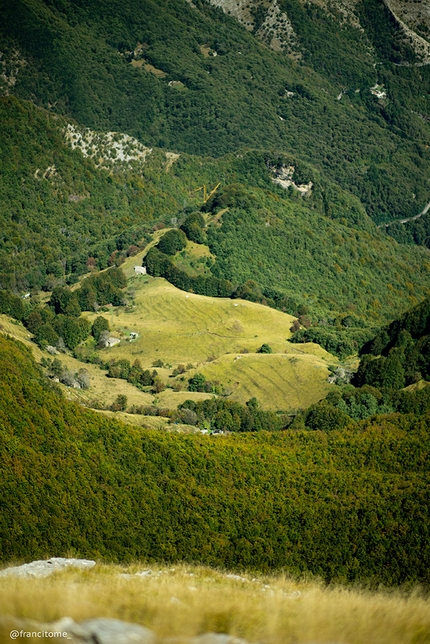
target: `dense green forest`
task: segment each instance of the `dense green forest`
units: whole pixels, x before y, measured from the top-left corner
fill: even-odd
[[[4,90],[99,130],[117,130],[131,134],[146,144],[194,154],[218,156],[245,147],[285,150],[313,163],[341,186],[359,196],[371,216],[378,222],[416,215],[429,199],[427,182],[430,134],[425,118],[429,113],[429,66],[404,65],[414,57],[399,41],[388,15],[379,0],[363,0],[360,6],[363,31],[338,20],[314,4],[304,5],[297,0],[284,0],[281,4],[295,28],[302,57],[300,62],[264,46],[229,15],[201,0],[193,8],[184,0],[170,2],[94,0],[87,2],[64,0],[2,0],[1,49],[5,66]],[[369,90],[378,83],[386,89],[387,100],[378,100]],[[202,45],[218,55],[204,55]]]
[[[39,289],[51,290],[58,280],[71,273],[80,274],[92,267],[103,268],[115,263],[115,251],[127,252],[130,247],[145,240],[149,230],[148,221],[152,221],[157,210],[173,214],[179,205],[169,190],[156,189],[152,180],[150,168],[145,178],[136,174],[127,176],[96,168],[93,161],[85,158],[79,150],[73,151],[66,144],[63,130],[65,123],[54,118],[30,104],[9,97],[0,99],[0,144],[2,163],[0,182],[1,203],[0,208],[1,233],[0,258],[0,287],[15,290]],[[160,163],[160,159],[153,161],[157,167]],[[91,256],[93,264],[87,263]]]
[[[211,271],[218,277],[227,278],[236,283],[243,283],[250,279],[261,285],[270,298],[270,289],[283,288],[294,297],[307,300],[318,316],[326,317],[322,311],[356,312],[376,320],[384,309],[394,315],[397,307],[414,303],[414,286],[401,287],[399,282],[404,280],[404,268],[409,264],[408,274],[413,273],[413,284],[418,285],[421,280],[425,290],[428,277],[427,252],[403,246],[393,245],[390,238],[384,238],[373,229],[360,231],[352,229],[346,221],[337,221],[336,213],[323,217],[306,207],[306,200],[290,200],[258,190],[237,190],[241,197],[236,201],[232,198],[228,212],[223,215],[221,227],[208,229],[208,245],[218,259]]]
[[[291,424],[292,428],[298,429],[331,430],[346,426],[351,427],[351,423],[370,418],[378,414],[388,414],[396,412],[403,414],[426,414],[430,408],[430,387],[427,382],[430,378],[430,299],[428,298],[417,306],[409,310],[400,318],[381,328],[375,336],[363,343],[360,350],[361,358],[357,372],[353,376],[352,385],[332,390],[325,399],[298,414]],[[312,334],[310,329],[299,333],[299,341],[312,340]]]
[[[281,569],[293,573],[309,572],[331,581],[366,580],[394,584],[410,581],[429,581],[429,487],[423,474],[428,466],[428,416],[395,416],[364,421],[359,431],[255,433],[222,437],[172,435],[126,426],[71,404],[50,388],[25,347],[17,342],[0,337],[0,374],[2,393],[0,412],[1,471],[0,516],[1,559],[7,560],[74,552],[83,556],[125,561],[141,558],[169,561],[197,561],[211,565],[240,569],[244,567],[265,571]]]
[[[408,311],[404,315],[387,326],[382,328],[377,335],[363,346],[361,350],[362,356],[360,364],[355,380],[358,385],[367,384],[382,388],[397,390],[417,382],[422,379],[430,380],[430,299],[428,298],[419,305]]]

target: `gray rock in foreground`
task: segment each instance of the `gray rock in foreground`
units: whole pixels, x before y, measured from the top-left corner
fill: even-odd
[[[142,626],[115,619],[102,618],[90,619],[79,624],[69,617],[64,617],[53,623],[43,623],[30,620],[0,617],[0,627],[7,628],[11,630],[31,632],[41,632],[62,634],[61,640],[57,634],[54,641],[66,641],[75,644],[155,644],[156,638],[152,631]]]
[[[194,638],[190,639],[190,644],[249,644],[245,640],[233,636],[228,634],[210,633],[206,633]]]
[[[247,641],[228,634],[215,633],[209,632],[196,637],[189,638],[173,637],[164,639],[162,644],[249,644]]]
[[[42,578],[46,577],[55,572],[71,567],[83,570],[92,568],[96,565],[96,561],[80,559],[53,557],[52,559],[46,560],[35,561],[28,564],[24,564],[20,566],[8,568],[0,572],[0,577],[9,576],[19,577]]]
[[[64,617],[53,623],[43,623],[32,620],[0,616],[0,628],[13,630],[31,632],[61,633],[64,638],[71,644],[249,644],[246,640],[227,634],[207,633],[194,637],[170,637],[158,639],[152,631],[140,625],[126,622],[118,619],[102,618],[87,619],[79,624],[69,617]]]
[[[91,638],[99,644],[155,644],[155,635],[148,629],[139,625],[125,622],[120,620],[104,618],[97,618],[84,621],[78,625],[80,630],[88,633]],[[71,631],[74,635],[72,627]]]

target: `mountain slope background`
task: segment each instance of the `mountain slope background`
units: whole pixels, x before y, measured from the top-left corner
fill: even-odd
[[[152,238],[155,223],[181,225],[189,211],[200,211],[202,199],[195,187],[222,182],[217,192],[204,206],[202,214],[208,222],[203,236],[213,255],[205,261],[210,274],[232,281],[235,287],[253,279],[257,282],[267,298],[284,298],[287,312],[295,314],[299,305],[304,303],[312,312],[314,321],[354,312],[366,323],[389,320],[399,309],[414,305],[428,293],[429,250],[412,245],[400,245],[374,225],[357,198],[337,186],[314,167],[288,154],[241,150],[216,159],[185,154],[172,158],[161,149],[143,147],[134,139],[123,140],[122,135],[98,134],[10,96],[1,99],[2,156],[4,161],[1,182],[2,202],[0,208],[2,231],[0,287],[20,292],[44,290],[49,292],[56,285],[88,271],[88,267],[105,268],[120,253],[135,252]],[[283,168],[291,168],[294,174],[287,190],[274,182]],[[304,198],[294,186],[312,184],[312,189]],[[81,140],[70,139],[70,126]],[[92,132],[91,145],[83,146]]]
[[[288,151],[311,162],[335,182],[358,196],[377,223],[418,214],[428,200],[429,131],[425,120],[430,112],[428,102],[429,79],[428,66],[417,62],[416,51],[399,39],[389,11],[380,0],[364,0],[353,9],[361,18],[361,27],[312,3],[303,5],[297,0],[287,0],[281,5],[298,35],[301,58],[296,60],[283,51],[273,51],[222,10],[202,1],[196,4],[178,0],[167,4],[147,2],[45,2],[38,0],[2,1],[4,90],[60,113],[72,116],[81,124],[100,130],[118,130],[135,136],[145,144],[193,154],[221,155],[245,146]],[[375,86],[384,86],[381,99],[371,93]]]
[[[191,0],[86,0],[0,0],[1,131],[0,238],[0,311],[28,344],[21,322],[43,350],[49,346],[58,363],[40,351],[49,381],[21,344],[0,336],[1,557],[5,560],[71,552],[116,561],[139,559],[196,562],[222,567],[316,575],[328,582],[428,583],[428,387],[419,378],[427,376],[427,336],[398,334],[390,322],[429,295],[430,217],[425,211],[430,199],[430,83],[425,12],[410,14],[380,0],[329,3],[286,0],[270,3]],[[135,389],[129,410],[124,392],[104,416],[64,400],[52,381],[64,367],[75,370],[78,358],[94,362],[83,381],[97,373]],[[286,339],[297,330],[342,357],[370,344],[379,325],[387,325],[371,346],[376,358],[362,358],[360,390],[327,382],[341,362],[314,346],[287,348]],[[174,422],[194,421],[186,436],[160,420],[157,431],[123,425],[111,417],[117,408],[144,417],[147,404]],[[101,313],[110,318],[101,323],[122,338],[112,349],[98,346],[92,323]],[[415,357],[414,370],[387,393],[384,385],[409,356]],[[287,386],[302,374],[309,391],[283,406]],[[200,435],[200,427],[233,430],[231,436]],[[267,383],[261,409],[256,399],[264,364]],[[225,327],[229,338],[206,339],[219,325]],[[187,364],[186,346],[196,332],[192,365]],[[186,342],[170,333],[180,317]],[[307,363],[319,369],[314,381],[300,368]],[[287,412],[311,404],[302,414],[275,414],[273,405]],[[276,333],[265,339],[264,326],[276,319]],[[133,273],[143,262],[151,275],[141,279]],[[405,394],[397,390],[412,380],[418,390]],[[213,328],[204,317],[213,300]],[[169,234],[181,247],[169,249]]]

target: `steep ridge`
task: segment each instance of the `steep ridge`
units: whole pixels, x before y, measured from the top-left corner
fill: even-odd
[[[219,7],[226,13],[234,17],[247,29],[252,31],[275,51],[283,50],[297,59],[302,58],[302,51],[292,24],[288,16],[288,9],[283,8],[289,4],[274,0],[261,3],[256,0],[205,0],[214,6]],[[383,0],[386,6],[403,34],[403,38],[407,41],[418,57],[417,65],[425,65],[430,63],[430,45],[428,38],[430,23],[430,14],[424,3],[402,2],[395,0]],[[346,23],[364,32],[363,26],[360,22],[361,0],[338,0],[334,1],[320,0],[299,1],[304,5],[316,5],[338,21],[339,26]],[[418,28],[422,33],[417,33],[414,29]]]

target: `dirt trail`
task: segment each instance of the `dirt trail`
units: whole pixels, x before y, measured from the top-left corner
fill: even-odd
[[[409,221],[413,221],[418,219],[429,211],[430,207],[430,201],[429,201],[420,213],[412,217],[399,220],[396,220],[385,224],[381,224],[376,227],[381,228],[385,227],[386,228],[396,223],[406,224]]]

